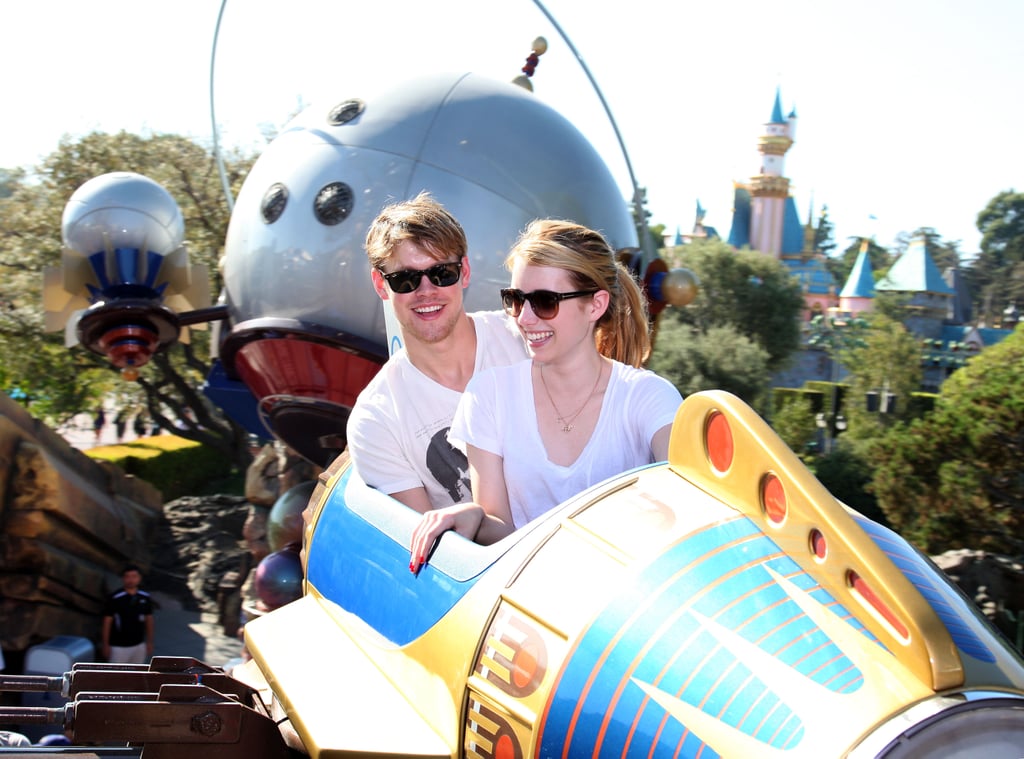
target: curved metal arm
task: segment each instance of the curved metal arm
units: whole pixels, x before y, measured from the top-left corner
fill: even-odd
[[[213,145],[213,151],[229,211],[232,212],[234,202],[227,176],[222,156],[219,149],[218,128],[215,115],[214,78],[217,45],[220,27],[227,1],[222,0],[218,14],[212,45],[209,80],[209,103],[212,129]]]
[[[535,4],[550,22],[574,55],[592,86],[605,112],[616,137],[628,171],[633,191],[633,201],[639,244],[644,254],[644,258],[648,261],[655,257],[655,251],[652,250],[650,236],[646,228],[646,222],[642,199],[642,194],[635,177],[625,144],[611,111],[595,79],[578,51],[558,23],[540,0],[534,0]]]

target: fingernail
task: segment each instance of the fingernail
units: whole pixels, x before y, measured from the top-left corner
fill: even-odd
[[[416,570],[414,562],[410,562],[409,567],[410,572],[415,574]]]

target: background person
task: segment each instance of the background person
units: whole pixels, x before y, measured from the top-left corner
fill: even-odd
[[[154,646],[153,602],[149,593],[141,589],[142,574],[137,566],[129,565],[122,570],[122,588],[109,596],[105,605],[101,636],[101,651],[105,659],[112,663],[126,663],[145,664],[152,657]]]
[[[467,443],[473,501],[425,514],[413,537],[410,570],[417,572],[437,538],[448,528],[484,544],[496,541],[589,486],[634,467],[666,459],[672,423],[682,399],[677,389],[665,379],[640,367],[652,349],[646,303],[639,286],[600,233],[567,221],[539,220],[528,226],[506,261],[512,272],[512,287],[502,291],[503,304],[522,332],[532,360],[483,372],[471,379],[454,418],[450,438]]]

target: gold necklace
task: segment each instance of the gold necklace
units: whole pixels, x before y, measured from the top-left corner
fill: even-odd
[[[581,407],[567,419],[560,414],[554,401],[546,382],[543,371],[544,365],[540,364],[540,374],[543,386],[551,404],[556,413],[556,418],[562,426],[562,431],[566,433],[570,432],[575,428],[573,423],[586,407],[596,391],[603,373],[603,364],[601,365],[593,387]]]

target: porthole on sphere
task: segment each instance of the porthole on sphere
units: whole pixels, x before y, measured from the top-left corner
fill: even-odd
[[[333,107],[328,114],[328,123],[332,126],[339,126],[347,123],[359,116],[365,110],[365,103],[357,99],[349,99]]]
[[[275,183],[268,188],[262,199],[260,208],[261,216],[266,224],[273,224],[283,213],[287,204],[288,196],[288,190],[282,183]]]
[[[348,185],[342,182],[334,182],[325,186],[317,193],[314,203],[314,212],[317,219],[325,225],[332,226],[342,222],[351,213],[354,201],[354,193]]]

